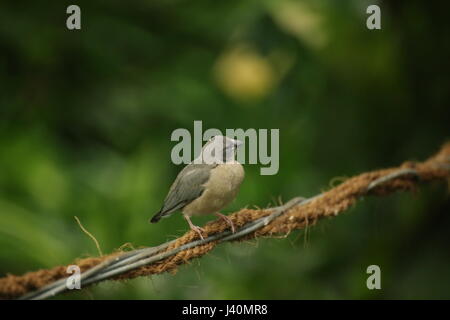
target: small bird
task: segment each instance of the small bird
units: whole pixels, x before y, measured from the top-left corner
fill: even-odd
[[[193,224],[190,217],[196,215],[214,214],[221,218],[230,226],[233,233],[235,232],[235,228],[231,220],[226,216],[218,212],[235,199],[245,175],[243,167],[235,158],[237,147],[243,144],[241,141],[222,136],[213,136],[203,147],[199,157],[182,169],[176,178],[169,191],[160,210],[150,220],[151,223],[156,223],[162,218],[167,217],[177,211],[182,212],[190,227],[193,230],[203,239],[202,233],[204,229]]]

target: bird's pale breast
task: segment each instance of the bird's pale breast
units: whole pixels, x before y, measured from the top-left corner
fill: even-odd
[[[209,180],[205,183],[205,190],[202,195],[183,208],[182,212],[190,216],[215,213],[221,210],[234,200],[238,192],[244,177],[244,170],[241,164],[237,162],[232,163],[222,164],[212,170]]]

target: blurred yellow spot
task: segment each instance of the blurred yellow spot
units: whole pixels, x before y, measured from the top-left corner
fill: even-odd
[[[214,69],[214,75],[220,88],[228,95],[238,100],[254,100],[263,98],[271,92],[276,82],[277,77],[268,59],[262,56],[250,47],[240,46],[230,50],[220,57],[217,62]]]
[[[323,27],[323,22],[322,24],[323,17],[316,11],[312,9],[309,5],[304,2],[301,2],[288,0],[286,1],[280,1],[274,2],[270,10],[274,19],[279,26],[287,32],[291,33],[304,43],[316,49],[323,47],[327,41],[327,36]]]

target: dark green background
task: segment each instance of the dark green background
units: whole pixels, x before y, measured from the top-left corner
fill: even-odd
[[[93,242],[80,230],[72,216],[78,216],[86,228],[96,236],[104,252],[109,252],[128,242],[136,246],[152,246],[181,235],[188,227],[179,214],[152,226],[146,221],[159,207],[180,167],[170,163],[171,133],[175,128],[193,129],[193,120],[203,120],[203,128],[280,128],[280,171],[275,176],[260,176],[259,165],[245,165],[246,177],[236,201],[223,212],[231,212],[247,205],[263,207],[273,203],[279,195],[285,200],[298,195],[311,196],[327,189],[333,177],[349,176],[368,170],[397,165],[406,160],[422,160],[436,151],[449,137],[449,45],[450,23],[444,1],[285,1],[76,1],[82,12],[82,30],[70,32],[65,26],[69,1],[2,1],[0,5],[0,275],[13,274],[70,263],[76,258],[98,254]],[[61,298],[163,299],[167,298],[216,299],[286,298],[291,299],[450,298],[450,207],[445,184],[424,186],[417,194],[398,194],[383,198],[368,198],[335,219],[322,221],[306,233],[294,232],[284,239],[260,239],[246,243],[222,245],[206,256],[180,268],[176,275],[167,274],[125,282],[104,283],[84,291],[65,295]],[[382,8],[382,31],[366,29],[366,6],[377,2]],[[382,267],[382,291],[366,289],[366,268],[373,263]],[[213,217],[194,219],[200,225]]]

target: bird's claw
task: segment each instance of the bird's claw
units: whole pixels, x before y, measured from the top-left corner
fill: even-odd
[[[220,213],[216,213],[217,216],[222,219],[230,226],[232,233],[235,233],[235,227],[233,223],[230,218],[225,215],[224,215]]]
[[[198,234],[203,241],[204,239],[204,238],[202,234],[203,233],[201,232],[206,233],[205,229],[198,226],[191,226],[191,230],[195,231]]]

